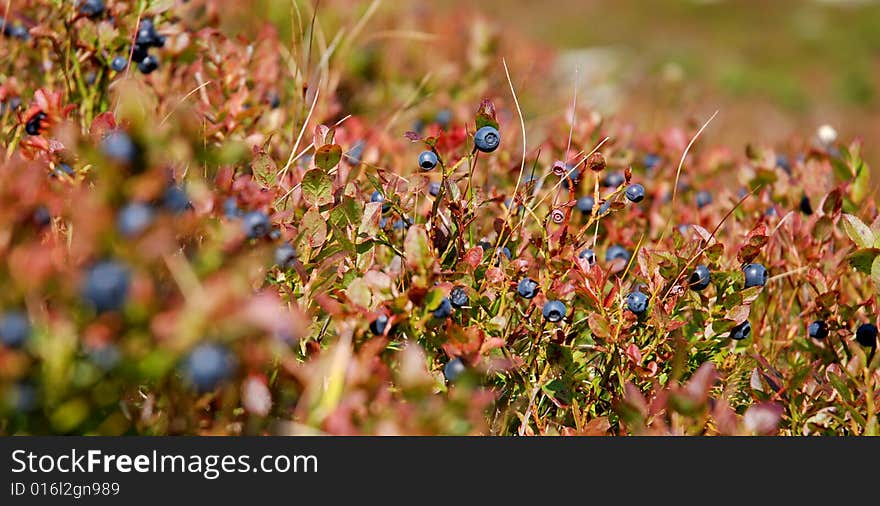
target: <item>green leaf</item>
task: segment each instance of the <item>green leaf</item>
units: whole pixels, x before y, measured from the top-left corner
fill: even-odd
[[[321,215],[317,207],[312,207],[306,212],[301,221],[300,226],[300,235],[301,241],[305,242],[312,250],[316,250],[322,246],[326,240],[327,232],[327,225],[325,220]]]
[[[874,285],[875,293],[880,294],[880,256],[874,258],[871,268],[871,277]]]
[[[338,164],[342,155],[342,150],[340,145],[336,144],[327,144],[317,149],[315,156],[315,160],[316,166],[320,168],[326,173]]]
[[[251,163],[252,172],[255,180],[265,187],[272,187],[276,184],[277,166],[273,159],[264,153],[260,153],[254,157]]]
[[[329,177],[320,169],[311,169],[304,174],[301,185],[304,198],[309,205],[321,207],[320,206],[333,203],[332,188],[332,183]]]
[[[849,255],[847,258],[851,266],[859,271],[870,275],[872,272],[873,263],[875,259],[880,253],[880,249],[876,248],[862,248],[864,249],[859,249]]]
[[[434,288],[428,292],[425,299],[424,306],[428,311],[433,311],[437,309],[442,301],[443,297],[444,297],[442,289],[438,288]]]
[[[424,272],[433,264],[433,258],[430,249],[428,237],[426,232],[424,226],[419,224],[411,226],[408,231],[404,241],[404,250],[406,263],[412,269]]]
[[[846,233],[855,244],[861,248],[871,248],[875,247],[876,239],[874,234],[869,227],[862,222],[859,218],[851,214],[844,214],[841,222]]]

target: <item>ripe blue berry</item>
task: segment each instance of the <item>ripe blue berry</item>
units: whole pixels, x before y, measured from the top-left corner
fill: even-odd
[[[433,314],[434,318],[441,319],[446,318],[450,316],[452,311],[452,307],[450,302],[448,298],[444,297],[437,308],[433,310]]]
[[[767,281],[768,277],[767,271],[763,265],[752,263],[753,264],[748,264],[743,267],[743,271],[745,275],[745,288],[756,286],[764,286]]]
[[[496,248],[496,252],[495,253],[497,258],[501,259],[499,258],[502,256],[506,257],[507,260],[511,260],[512,256],[511,252],[508,247],[505,246],[503,247]]]
[[[213,390],[231,375],[234,365],[234,359],[227,348],[218,344],[200,344],[189,353],[184,362],[184,374],[187,380],[201,393]]]
[[[630,260],[630,253],[626,249],[621,246],[617,245],[612,245],[606,250],[605,261],[607,262],[611,262],[618,259],[621,259],[627,262]]]
[[[442,129],[446,130],[451,122],[453,117],[452,111],[448,109],[442,109],[436,113],[434,120]]]
[[[121,72],[125,70],[128,64],[127,59],[122,56],[115,56],[112,61],[110,65],[111,69],[117,72]]]
[[[253,211],[245,214],[242,221],[242,228],[249,239],[257,239],[262,238],[269,234],[271,226],[269,218],[265,213],[257,211]]]
[[[384,333],[388,324],[389,320],[388,315],[382,314],[370,323],[369,327],[371,332],[375,335],[384,335]]]
[[[645,191],[644,187],[640,184],[633,184],[626,188],[625,194],[628,200],[635,203],[641,202],[645,196]]]
[[[149,74],[158,69],[159,64],[158,59],[154,56],[149,54],[138,63],[138,69],[144,74]]]
[[[594,206],[594,201],[593,197],[589,196],[581,196],[577,201],[577,206],[578,210],[587,215],[590,215]]]
[[[691,289],[698,291],[702,291],[709,286],[711,278],[709,269],[705,265],[699,264],[694,270],[689,278],[688,283]]]
[[[829,334],[828,326],[826,322],[822,320],[818,320],[811,323],[808,327],[808,335],[812,338],[821,340],[826,338]]]
[[[639,315],[643,314],[647,309],[648,305],[648,296],[641,292],[637,291],[629,294],[626,298],[627,309],[636,314]]]
[[[581,259],[586,259],[589,265],[593,265],[596,264],[596,256],[594,250],[590,249],[585,249],[579,253],[578,257]]]
[[[468,296],[463,287],[457,286],[451,290],[449,298],[451,305],[456,308],[460,308],[464,306],[468,305],[469,301]]]
[[[494,127],[487,125],[477,130],[475,134],[474,140],[476,148],[481,151],[487,153],[495,151],[500,144],[500,132]]]
[[[712,203],[712,198],[711,193],[705,190],[702,190],[696,193],[695,200],[696,204],[698,208],[702,208]]]
[[[863,346],[868,347],[876,347],[878,333],[878,329],[874,324],[864,323],[857,328],[855,339],[856,341]]]
[[[382,203],[382,212],[387,213],[391,208],[391,204],[387,202],[383,194],[377,190],[374,190],[371,195],[370,202],[378,202]]]
[[[275,263],[280,267],[285,269],[292,266],[297,257],[297,253],[294,247],[290,244],[285,242],[275,249],[274,255]]]
[[[192,208],[192,204],[184,188],[180,186],[173,185],[167,188],[163,196],[163,207],[167,210],[173,213],[181,213]]]
[[[237,217],[241,215],[241,211],[238,207],[237,201],[235,197],[228,197],[224,202],[223,208],[224,210],[224,214],[226,217],[233,218]]]
[[[149,205],[138,202],[133,202],[128,204],[120,210],[117,216],[117,229],[123,236],[131,238],[138,235],[146,229],[151,223],[153,219],[153,210]]]
[[[76,175],[74,171],[68,164],[64,163],[58,163],[55,167],[51,175],[54,177],[62,177],[62,175],[72,176]]]
[[[418,158],[419,167],[424,171],[429,171],[435,168],[439,162],[437,155],[432,151],[425,150],[421,153]]]
[[[535,297],[539,290],[539,286],[537,282],[528,277],[526,277],[519,281],[517,287],[517,291],[518,295],[522,297],[527,299],[531,299]]]
[[[454,382],[458,378],[466,371],[466,367],[460,358],[454,358],[448,362],[444,367],[443,373],[445,377],[448,382]]]
[[[542,310],[542,314],[545,319],[553,323],[561,321],[567,313],[567,309],[564,303],[558,300],[549,300],[544,306]]]
[[[18,311],[10,311],[0,315],[0,343],[8,347],[17,348],[23,345],[31,334],[31,326],[28,318],[25,313]]]
[[[791,174],[791,168],[788,157],[783,154],[777,154],[775,161],[776,167],[780,168],[787,173]]]
[[[98,17],[103,14],[105,8],[103,0],[82,0],[79,4],[79,12],[83,15],[90,18],[94,18]]]
[[[130,284],[130,274],[128,268],[115,261],[110,260],[100,262],[91,267],[86,274],[81,287],[82,298],[99,313],[118,310],[122,308],[126,300]]]
[[[26,122],[25,127],[25,131],[28,135],[35,136],[39,135],[42,129],[42,121],[47,117],[46,113],[42,111],[38,111]]]
[[[749,337],[751,332],[751,326],[748,320],[734,327],[730,331],[730,338],[736,340],[741,340],[745,339]]]
[[[604,187],[611,187],[615,188],[625,183],[625,176],[622,172],[616,171],[607,173],[601,182]]]
[[[659,164],[661,160],[660,156],[653,154],[646,154],[643,160],[644,165],[647,170],[651,170],[655,168]]]
[[[52,217],[48,209],[44,206],[38,206],[34,211],[32,217],[33,224],[38,228],[44,227],[50,224]]]
[[[580,181],[581,177],[580,171],[576,168],[570,164],[566,164],[566,168],[568,169],[567,175],[563,178],[562,183],[562,187],[567,190],[572,182],[576,187]]]
[[[128,134],[122,131],[113,131],[101,140],[101,149],[104,155],[113,161],[120,164],[127,165],[133,164],[138,156],[138,149],[136,145]]]
[[[428,190],[429,194],[436,197],[439,193],[441,185],[440,183],[436,182],[431,182],[428,187]]]
[[[802,213],[806,215],[813,215],[813,209],[809,199],[806,195],[803,195],[799,205],[799,208]]]
[[[611,202],[606,200],[600,205],[598,210],[597,211],[597,216],[602,216],[609,212],[611,206]]]

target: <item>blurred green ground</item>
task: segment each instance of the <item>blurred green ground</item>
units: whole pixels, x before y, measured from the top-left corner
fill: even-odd
[[[383,0],[378,8],[405,29],[431,32],[434,12],[464,20],[481,11],[500,31],[516,33],[562,51],[558,73],[550,76],[513,76],[526,95],[530,79],[553,79],[571,88],[575,68],[580,69],[581,102],[634,123],[643,132],[707,119],[717,108],[720,113],[704,136],[704,141],[739,149],[749,142],[779,145],[792,137],[810,137],[821,123],[833,124],[844,142],[857,136],[865,139],[865,157],[875,170],[880,166],[880,150],[874,145],[880,134],[880,0],[481,0]],[[353,17],[363,13],[372,0],[323,0],[319,5],[319,23],[333,28],[340,9]],[[292,10],[290,0],[255,0],[253,11],[278,25],[283,37],[288,33]],[[525,100],[526,117],[557,115],[569,104],[567,96]],[[227,12],[231,24],[247,22],[245,17]],[[314,5],[314,0],[293,0],[301,5]]]
[[[568,50],[599,47],[607,64],[602,82],[613,80],[617,89],[604,95],[614,111],[645,129],[679,123],[690,116],[705,118],[716,109],[721,110],[707,137],[710,141],[740,146],[749,141],[781,142],[793,135],[809,136],[817,125],[828,122],[837,128],[844,140],[857,136],[864,137],[869,158],[876,171],[880,149],[873,145],[880,136],[880,88],[880,2],[844,0],[699,1],[695,0],[482,0],[479,7],[500,22],[543,42]]]

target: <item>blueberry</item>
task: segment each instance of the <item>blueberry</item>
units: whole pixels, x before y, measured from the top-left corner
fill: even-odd
[[[496,257],[500,257],[502,256],[506,257],[507,260],[511,260],[512,256],[511,252],[508,247],[504,246],[502,247],[496,248]]]
[[[599,207],[597,211],[597,216],[602,216],[609,212],[611,206],[611,202],[606,200]]]
[[[52,217],[48,209],[44,206],[38,206],[34,211],[32,215],[32,220],[34,224],[37,228],[41,228],[46,226],[50,224]]]
[[[826,338],[829,334],[828,326],[826,322],[822,320],[818,320],[811,323],[808,327],[808,335],[812,338],[821,340]]]
[[[79,12],[83,15],[87,17],[92,18],[98,17],[103,14],[105,8],[103,0],[81,0],[79,7]]]
[[[16,25],[8,28],[8,36],[24,41],[30,40],[30,34],[28,29],[21,25]]]
[[[146,229],[151,223],[153,219],[153,211],[151,207],[146,204],[138,202],[134,202],[128,204],[121,209],[118,214],[116,223],[118,232],[126,237],[133,237],[138,235]]]
[[[392,225],[392,228],[396,230],[402,230],[409,227],[413,224],[412,218],[408,217],[396,220]]]
[[[495,151],[500,144],[500,133],[495,127],[487,125],[477,130],[474,137],[475,147],[482,152],[489,153]]]
[[[742,340],[748,338],[751,332],[751,326],[748,320],[734,327],[730,331],[730,338],[736,340]]]
[[[561,321],[567,313],[567,309],[564,303],[558,300],[550,300],[542,307],[542,314],[545,319],[553,323]]]
[[[19,311],[10,311],[0,315],[0,343],[9,347],[17,348],[22,346],[31,334],[31,325],[26,314]]]
[[[633,184],[628,186],[625,192],[626,198],[632,202],[636,203],[640,202],[644,199],[645,195],[645,191],[644,187],[640,184]]]
[[[455,308],[460,308],[468,305],[469,299],[467,294],[463,287],[457,286],[452,289],[450,293],[449,298],[451,305]]]
[[[143,44],[137,44],[137,42],[134,46],[131,57],[132,61],[139,64],[148,56],[148,46]]]
[[[114,368],[119,362],[121,358],[121,353],[118,347],[112,343],[108,343],[97,347],[88,348],[87,354],[90,360],[101,369],[105,371],[108,371]]]
[[[660,156],[655,154],[646,154],[643,160],[644,167],[648,170],[653,170],[661,161]]]
[[[127,59],[122,56],[115,56],[112,61],[110,65],[111,69],[117,72],[121,72],[124,71],[128,64]]]
[[[698,208],[703,208],[708,205],[712,203],[712,198],[711,193],[705,190],[702,190],[696,193],[695,200],[696,204]]]
[[[271,226],[269,218],[265,213],[258,211],[252,211],[245,214],[242,221],[242,227],[244,231],[249,239],[258,239],[266,236],[270,233]]]
[[[38,401],[38,391],[35,385],[29,382],[20,382],[11,389],[9,403],[16,412],[21,413],[29,413],[36,409]]]
[[[234,365],[234,360],[227,347],[217,344],[200,344],[190,351],[184,361],[183,369],[186,380],[202,393],[210,391],[214,389],[231,375]]]
[[[70,176],[74,176],[74,171],[69,165],[64,163],[61,163],[56,165],[52,173],[52,177],[60,177],[64,174]]]
[[[775,163],[776,167],[780,168],[784,171],[789,174],[791,173],[791,167],[787,156],[783,154],[777,154],[776,156]]]
[[[290,244],[286,242],[276,248],[274,255],[275,264],[282,268],[290,268],[293,264],[297,257],[297,253],[294,247]]]
[[[387,202],[385,198],[382,193],[377,190],[372,192],[370,200],[372,202],[378,202],[383,203],[382,208],[382,213],[387,213],[391,208],[391,204]]]
[[[630,260],[630,253],[626,249],[621,246],[617,245],[612,245],[606,250],[605,259],[606,262],[611,262],[618,259],[621,259],[627,262]]]
[[[129,135],[122,131],[115,131],[108,134],[101,142],[101,149],[104,155],[117,163],[128,165],[133,164],[138,157],[138,149],[136,145]]]
[[[612,172],[608,172],[602,180],[602,186],[607,187],[615,188],[625,183],[625,176],[622,172],[618,171],[614,171]]]
[[[867,347],[875,347],[878,333],[878,329],[874,324],[864,323],[857,328],[855,340],[861,345]]]
[[[385,314],[381,314],[374,320],[370,323],[369,328],[371,332],[375,335],[383,335],[389,322],[389,318]]]
[[[163,198],[163,207],[173,213],[181,213],[193,207],[184,188],[176,185],[172,185],[166,189]]]
[[[647,309],[648,305],[648,296],[641,292],[637,291],[629,294],[626,298],[627,309],[636,314],[639,315],[643,314]]]
[[[711,278],[709,269],[704,265],[701,264],[696,266],[696,267],[689,278],[688,283],[691,289],[698,291],[702,291],[709,286]]]
[[[517,293],[522,297],[527,299],[531,299],[535,297],[539,290],[539,286],[537,282],[528,277],[526,277],[519,281],[517,288]]]
[[[452,311],[452,307],[449,298],[444,297],[437,308],[433,310],[433,314],[434,318],[441,319],[446,318],[450,316]]]
[[[148,55],[144,58],[138,64],[138,69],[144,74],[149,74],[158,69],[159,64],[158,59],[152,55]]]
[[[379,221],[379,226],[381,229],[385,229],[387,225],[388,219],[387,217],[382,217]]]
[[[562,179],[562,188],[569,189],[570,180],[576,187],[580,181],[580,172],[570,164],[566,164],[566,168],[569,169],[566,176]]]
[[[448,109],[442,109],[436,113],[434,120],[442,129],[446,130],[451,122],[453,117],[452,112]]]
[[[594,250],[590,249],[585,249],[579,253],[578,257],[581,259],[586,259],[589,265],[593,265],[596,264],[596,256]]]
[[[429,171],[435,168],[439,162],[437,155],[432,151],[425,150],[421,153],[418,158],[418,163],[420,168],[424,171]]]
[[[593,197],[589,196],[581,196],[577,201],[576,205],[579,211],[587,215],[590,215],[594,206],[594,201]]]
[[[799,208],[802,213],[806,215],[813,215],[813,209],[809,199],[806,195],[803,195],[801,200],[799,204]]]
[[[25,124],[25,131],[28,135],[35,136],[39,135],[42,129],[42,121],[47,117],[46,113],[42,111],[39,111],[31,117]]]
[[[224,215],[230,218],[234,218],[241,215],[241,211],[238,207],[237,201],[235,197],[228,197],[224,202],[223,208],[224,210]]]
[[[118,310],[122,308],[126,300],[130,284],[130,274],[128,268],[115,261],[102,261],[91,267],[86,274],[81,289],[82,298],[99,313]]]
[[[444,367],[443,373],[445,377],[448,382],[454,382],[459,377],[466,371],[466,367],[460,358],[454,358],[448,362]]]
[[[752,263],[753,264],[748,264],[743,267],[743,271],[745,275],[745,288],[756,286],[763,286],[766,284],[768,277],[767,271],[763,265]]]
[[[346,158],[354,165],[360,164],[360,155],[362,154],[363,144],[360,142],[346,154]],[[277,91],[273,90],[267,93],[267,100],[271,109],[277,109],[280,105],[280,97]],[[355,150],[360,146],[360,150],[355,154]]]
[[[431,195],[436,197],[439,193],[441,185],[440,183],[436,182],[431,182],[428,187],[428,193]]]
[[[359,140],[352,146],[346,155],[346,158],[351,165],[354,166],[358,165],[361,163],[364,150],[365,150],[366,144],[363,140]],[[274,104],[273,108],[277,108],[279,106]],[[277,97],[277,94],[274,95]]]
[[[153,21],[149,17],[141,20],[138,30],[136,39],[136,43],[146,46],[160,47],[164,45],[165,40],[156,33]]]

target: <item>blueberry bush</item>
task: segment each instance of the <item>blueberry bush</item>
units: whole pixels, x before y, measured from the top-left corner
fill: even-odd
[[[0,96],[0,434],[212,434],[745,435],[878,435],[877,293],[880,288],[880,222],[860,141],[844,142],[827,126],[807,140],[784,146],[711,146],[699,141],[711,118],[638,133],[625,120],[596,115],[552,84],[525,79],[547,70],[553,51],[494,29],[479,17],[419,12],[404,20],[378,2],[281,2],[290,22],[284,28],[261,20],[243,32],[225,25],[224,12],[252,16],[237,0],[22,0],[1,5]],[[563,111],[551,118],[528,116],[529,104],[552,97]],[[443,37],[443,44],[408,43],[434,35]]]

